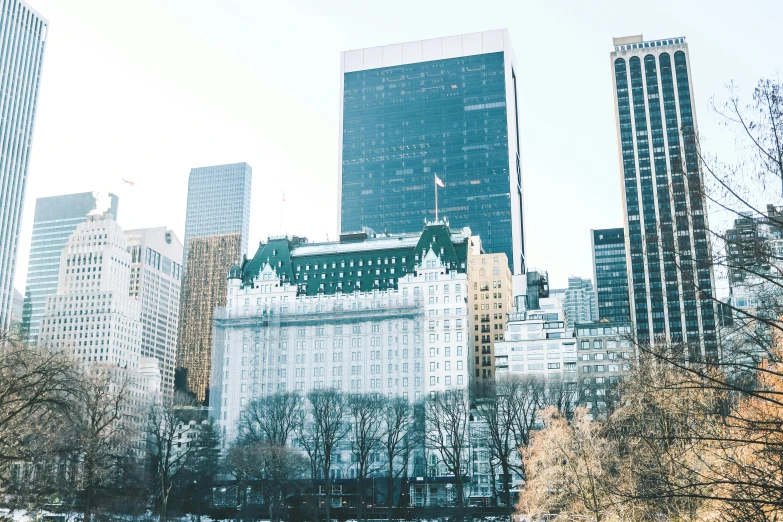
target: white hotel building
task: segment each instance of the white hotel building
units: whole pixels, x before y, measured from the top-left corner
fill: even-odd
[[[254,398],[281,391],[306,393],[313,389],[329,388],[356,393],[377,393],[416,401],[437,390],[468,387],[473,373],[472,313],[468,310],[468,258],[472,255],[470,229],[452,233],[443,222],[427,224],[423,233],[379,237],[371,233],[343,235],[338,243],[309,244],[297,238],[275,238],[260,246],[254,258],[231,270],[228,280],[228,306],[216,312],[210,395],[210,405],[226,441],[233,440],[242,409]]]

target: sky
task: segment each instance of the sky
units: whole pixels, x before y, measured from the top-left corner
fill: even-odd
[[[590,229],[621,227],[623,218],[609,55],[614,37],[643,33],[646,39],[686,36],[689,45],[699,129],[706,149],[719,151],[732,144],[710,108],[711,96],[723,97],[729,80],[748,90],[781,67],[780,42],[781,1],[661,0],[654,2],[552,0],[472,1],[396,0],[392,2],[355,1],[145,0],[27,0],[50,22],[19,248],[15,287],[24,290],[36,198],[87,191],[112,191],[119,196],[118,222],[124,229],[167,226],[183,239],[188,175],[192,167],[247,161],[253,168],[250,238],[251,256],[262,239],[285,232],[320,241],[337,238],[337,165],[340,51],[507,27],[517,58],[527,258],[528,265],[548,270],[552,288],[565,286],[569,275],[592,277]],[[287,196],[281,214],[281,191]]]

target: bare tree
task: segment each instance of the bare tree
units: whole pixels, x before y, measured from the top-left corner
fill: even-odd
[[[518,513],[529,520],[574,520],[600,522],[611,520],[641,520],[645,519],[629,516],[625,511],[617,509],[619,502],[609,489],[610,474],[607,470],[607,460],[615,454],[609,441],[600,435],[600,426],[587,420],[585,409],[577,410],[573,418],[567,419],[551,405],[541,413],[545,428],[534,435],[531,446],[524,450],[528,471],[528,478],[518,504]]]
[[[199,430],[197,423],[198,416],[193,408],[195,404],[193,400],[184,394],[175,393],[171,398],[163,398],[165,402],[152,404],[148,413],[146,430],[151,468],[154,474],[154,484],[153,493],[159,513],[159,519],[163,522],[167,519],[170,497],[177,480],[187,469],[191,457],[197,450],[196,443]],[[179,435],[184,434],[195,438],[182,440]]]
[[[707,357],[708,364],[701,364],[698,343],[683,342],[659,347],[642,341],[636,345],[642,357],[650,358],[683,381],[675,386],[642,381],[649,399],[651,392],[662,394],[673,404],[675,395],[694,389],[701,391],[684,411],[684,421],[660,421],[659,406],[649,408],[645,418],[634,417],[626,425],[645,432],[622,432],[656,444],[650,453],[669,460],[675,479],[652,466],[641,475],[652,483],[657,475],[667,477],[658,489],[643,488],[646,496],[656,496],[667,505],[699,506],[706,494],[720,497],[726,520],[773,520],[781,516],[778,509],[783,477],[766,464],[783,460],[780,451],[783,434],[779,420],[783,403],[777,385],[783,378],[783,359],[779,339],[783,332],[783,252],[775,237],[783,228],[782,208],[769,205],[765,212],[764,203],[779,200],[783,183],[783,88],[779,78],[761,79],[746,103],[735,85],[730,83],[726,100],[712,103],[719,120],[735,134],[736,146],[730,157],[705,153],[692,125],[681,129],[684,146],[697,160],[673,169],[672,176],[683,178],[694,199],[705,198],[714,211],[708,224],[701,206],[691,207],[689,219],[705,228],[710,255],[698,263],[687,258],[674,263],[686,289],[685,299],[698,300],[703,309],[715,308],[714,321],[722,326],[720,357]],[[716,277],[728,280],[734,299],[741,292],[744,302],[719,300],[712,285],[701,274],[713,267]],[[676,458],[678,446],[667,431],[646,433],[656,425],[676,429],[676,443],[689,444],[689,451]],[[625,398],[610,420],[629,413]],[[695,410],[698,398],[720,396]],[[759,231],[766,227],[774,232],[766,236]],[[730,221],[735,219],[735,229],[726,230]]]
[[[298,491],[302,476],[307,473],[308,468],[307,459],[299,452],[290,447],[273,444],[266,442],[258,442],[247,445],[244,449],[247,473],[251,478],[255,479],[258,489],[267,505],[270,521],[277,522],[287,499],[288,499]]]
[[[381,418],[386,406],[386,402],[381,396],[374,394],[355,394],[348,397],[347,401],[350,412],[351,434],[350,440],[352,453],[355,459],[358,497],[357,510],[357,517],[359,522],[363,521],[363,515],[366,493],[365,479],[378,468],[372,467],[372,455],[380,449],[380,436],[382,428]]]
[[[464,389],[453,389],[436,393],[428,398],[425,407],[425,417],[426,421],[425,432],[426,444],[428,451],[437,456],[447,473],[453,474],[454,478],[456,491],[455,504],[461,507],[464,503],[464,475],[468,472],[467,465],[467,460],[470,444],[468,435],[468,427],[470,415],[470,399],[468,391]]]
[[[90,368],[83,382],[79,395],[81,405],[80,409],[72,418],[72,433],[75,449],[80,458],[82,471],[82,486],[81,497],[84,522],[90,522],[97,504],[105,499],[100,493],[110,490],[124,463],[133,458],[134,439],[140,438],[142,430],[137,421],[128,415],[132,382],[128,372],[109,366]]]
[[[500,474],[503,485],[502,500],[505,505],[511,507],[511,487],[512,473],[524,478],[521,453],[529,445],[531,433],[535,425],[537,413],[544,403],[545,393],[545,383],[543,379],[533,376],[508,376],[489,383],[478,385],[474,396],[477,415],[483,419],[486,424],[492,461],[500,468]]]
[[[544,382],[543,407],[551,406],[558,410],[564,417],[569,418],[573,415],[578,403],[579,397],[579,384],[575,382],[566,382],[561,376],[547,377]]]
[[[385,456],[387,477],[387,504],[389,508],[389,520],[391,520],[394,503],[395,481],[407,472],[409,462],[414,450],[422,443],[423,425],[416,422],[414,407],[408,400],[402,397],[397,397],[388,400],[380,415],[381,431],[379,435],[379,443]]]
[[[258,442],[263,441],[282,446],[288,444],[297,424],[301,422],[301,417],[303,413],[303,399],[299,394],[291,392],[281,392],[252,400],[248,405],[240,422],[239,429],[240,437],[250,442]]]
[[[313,519],[317,521],[318,517],[318,479],[322,469],[323,453],[322,434],[310,417],[307,412],[300,417],[299,421],[294,428],[294,447],[301,447],[305,452],[308,458],[312,494],[308,498],[311,503],[310,508],[313,515]]]
[[[350,431],[349,417],[350,413],[345,395],[338,391],[330,389],[317,389],[312,391],[308,395],[313,433],[312,440],[316,443],[315,447],[320,446],[320,460],[325,492],[325,505],[326,521],[331,520],[331,475],[333,453],[337,450],[339,444],[343,441]]]
[[[80,369],[66,356],[43,347],[33,348],[10,335],[7,331],[0,331],[0,491],[8,486],[8,471],[11,463],[33,459],[39,461],[61,449],[58,433],[68,414],[73,413],[80,395],[82,375]]]
[[[251,458],[250,445],[242,444],[238,441],[229,446],[223,459],[222,466],[226,473],[234,477],[237,490],[236,506],[237,510],[241,510],[246,504],[247,500],[246,496],[248,480],[256,470],[256,464]]]
[[[183,501],[190,509],[194,509],[198,522],[200,522],[205,509],[209,504],[213,488],[216,484],[220,470],[220,438],[219,429],[212,418],[204,421],[198,426],[195,449],[191,454],[186,467],[185,478],[186,486]]]

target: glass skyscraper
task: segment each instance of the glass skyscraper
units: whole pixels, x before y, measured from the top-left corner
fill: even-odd
[[[512,271],[517,274],[524,272],[524,243],[522,196],[515,60],[507,30],[499,30],[342,52],[339,183],[340,197],[339,225],[341,232],[353,232],[368,226],[377,232],[412,233],[420,231],[425,221],[433,221],[435,217],[435,175],[446,184],[438,192],[440,217],[447,217],[452,228],[470,226],[472,233],[479,235],[487,253],[506,253]]]
[[[614,228],[606,229],[591,230],[594,278],[596,282],[596,289],[598,313],[598,320],[607,320],[618,323],[627,323],[631,321],[625,241],[624,228]]]
[[[619,157],[622,173],[628,252],[631,314],[638,338],[654,344],[660,340],[688,344],[690,358],[714,360],[718,355],[714,304],[711,299],[714,283],[709,241],[706,229],[706,206],[696,140],[698,134],[688,47],[683,37],[646,41],[640,35],[615,39],[611,60],[615,98]]]
[[[118,197],[112,194],[87,192],[75,194],[38,198],[36,202],[24,300],[22,319],[23,330],[27,333],[29,341],[33,344],[37,341],[41,318],[43,317],[47,297],[56,293],[61,255],[69,237],[76,229],[78,225],[86,221],[88,214],[93,211],[107,211],[116,219],[117,215]]]
[[[196,168],[191,169],[189,177],[184,243],[183,266],[186,265],[188,242],[191,238],[237,233],[241,234],[241,255],[247,253],[249,226],[252,168],[245,162],[239,163]]]
[[[2,122],[0,126],[0,329],[9,326],[13,297],[13,290],[19,234],[38,97],[41,72],[49,23],[25,2],[21,0],[0,0],[0,118]]]

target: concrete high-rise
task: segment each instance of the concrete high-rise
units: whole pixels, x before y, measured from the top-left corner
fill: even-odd
[[[183,245],[173,232],[165,227],[151,228],[125,231],[124,237],[131,252],[131,276],[129,294],[141,303],[140,315],[141,329],[140,338],[141,356],[157,359],[161,376],[161,390],[168,395],[174,392],[174,374],[177,342],[179,315],[180,290],[182,279],[182,263]]]
[[[63,352],[73,357],[85,370],[95,374],[105,371],[109,374],[113,385],[126,387],[133,400],[125,401],[121,407],[123,429],[132,435],[132,444],[138,456],[144,452],[146,440],[145,422],[150,404],[157,400],[160,392],[160,377],[157,360],[141,356],[140,303],[130,295],[131,253],[125,240],[123,231],[110,213],[97,211],[88,215],[86,221],[78,225],[67,241],[62,251],[56,292],[47,298],[38,338],[39,345]]]
[[[180,313],[176,367],[186,371],[188,391],[193,393],[198,401],[203,403],[207,401],[209,388],[212,347],[213,320],[215,307],[226,307],[227,298],[226,275],[233,265],[241,262],[242,235],[238,233],[191,238],[190,243],[190,263],[185,271],[180,302]]]
[[[625,234],[623,228],[591,230],[593,266],[596,289],[598,313],[598,319],[611,321],[617,323],[627,323],[631,321],[628,282],[628,274],[626,257]]]
[[[714,360],[718,357],[715,308],[712,298],[714,280],[707,226],[705,195],[696,140],[698,129],[693,103],[694,95],[688,47],[683,37],[646,41],[639,35],[614,39],[614,48],[610,57],[615,103],[618,148],[623,194],[631,311],[631,318],[640,341],[654,343],[665,340],[674,344],[687,343],[690,358]]]
[[[582,278],[577,276],[570,276],[568,279],[568,287],[564,289],[553,289],[549,292],[551,296],[562,296],[563,305],[567,323],[571,326],[578,322],[589,322],[597,319],[597,311],[596,294],[591,280]]]
[[[184,243],[183,266],[186,266],[188,248],[188,242],[192,238],[239,233],[241,238],[241,255],[247,253],[249,230],[250,202],[252,178],[252,168],[246,162],[197,168],[192,168],[189,176]]]
[[[495,343],[503,340],[507,313],[512,312],[512,297],[511,274],[505,254],[477,254],[469,257],[468,276],[472,285],[471,291],[467,292],[468,308],[473,314],[474,334],[475,380],[480,382],[493,379],[495,366],[494,353]]]
[[[36,202],[24,300],[22,327],[31,343],[37,342],[40,321],[43,315],[47,297],[56,293],[61,255],[68,239],[80,223],[85,222],[90,212],[107,212],[117,219],[118,199],[116,195],[96,192],[81,193],[39,198]]]
[[[19,235],[38,98],[39,87],[49,22],[22,0],[0,0],[0,93],[0,111],[2,118],[0,129],[0,329],[9,326],[11,312]]]
[[[39,332],[39,345],[57,348],[70,354],[83,363],[101,363],[130,368],[139,368],[139,303],[129,295],[131,257],[121,228],[108,213],[90,215],[71,235],[62,251],[56,292],[47,297],[44,314]]]
[[[508,30],[497,30],[342,52],[341,73],[339,149],[339,229],[343,232],[361,231],[365,226],[378,232],[419,233],[424,222],[435,220],[435,175],[446,185],[438,191],[440,217],[447,217],[454,228],[467,227],[480,236],[486,253],[505,253],[514,274],[524,273],[525,253],[517,96],[517,70]]]

